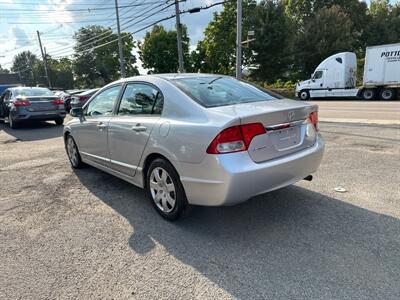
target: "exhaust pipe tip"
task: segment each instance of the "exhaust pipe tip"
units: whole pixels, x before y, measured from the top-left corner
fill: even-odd
[[[308,176],[304,178],[304,180],[312,182],[311,181],[313,180],[313,176],[312,175],[308,175]]]

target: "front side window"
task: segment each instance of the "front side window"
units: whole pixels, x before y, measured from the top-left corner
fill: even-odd
[[[103,91],[99,94],[86,106],[85,111],[85,116],[104,116],[111,115],[113,110],[114,105],[118,97],[120,90],[121,86],[117,86],[111,87]]]
[[[147,84],[137,83],[132,83],[127,85],[123,94],[118,111],[118,115],[132,115],[155,114],[161,114],[163,103],[163,97],[159,90]]]
[[[316,71],[314,75],[313,79],[321,79],[323,75],[323,71]]]
[[[262,101],[268,101],[277,99],[266,91],[251,84],[230,77],[218,76],[200,76],[198,77],[185,77],[170,80],[179,88],[200,104],[206,107],[213,107],[246,103]]]

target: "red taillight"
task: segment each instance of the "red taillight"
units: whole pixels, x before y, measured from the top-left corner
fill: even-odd
[[[15,107],[20,106],[29,106],[31,105],[30,102],[31,101],[18,99],[13,103]]]
[[[255,136],[266,133],[264,126],[260,123],[250,123],[252,124],[247,124],[230,127],[225,129],[220,133],[216,136],[207,149],[207,154],[220,154],[236,152],[242,151],[246,151],[252,140]]]
[[[64,104],[64,101],[61,99],[56,99],[51,102],[55,105],[60,105]]]
[[[316,130],[319,131],[318,120],[318,112],[315,111],[315,112],[310,113],[309,118],[310,123],[313,124]]]

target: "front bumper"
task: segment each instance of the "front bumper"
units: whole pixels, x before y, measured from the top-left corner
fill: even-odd
[[[278,189],[292,184],[304,178],[317,170],[321,162],[325,145],[322,138],[318,137],[316,143],[311,147],[290,155],[261,163],[256,163],[252,160],[247,152],[243,152],[221,155],[207,155],[205,159],[201,164],[197,165],[181,163],[178,171],[181,176],[181,181],[185,190],[189,204],[197,205],[212,206],[233,205],[245,201],[254,196]]]

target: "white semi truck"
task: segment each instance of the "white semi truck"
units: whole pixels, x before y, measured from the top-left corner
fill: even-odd
[[[296,84],[296,94],[300,99],[305,100],[312,98],[343,98],[347,97],[362,98],[366,100],[378,99],[387,100],[391,100],[399,97],[400,89],[400,43],[395,44],[367,47],[364,67],[363,86],[356,88],[357,76],[357,58],[355,53],[347,52],[336,54],[324,60],[315,70],[310,79]]]

